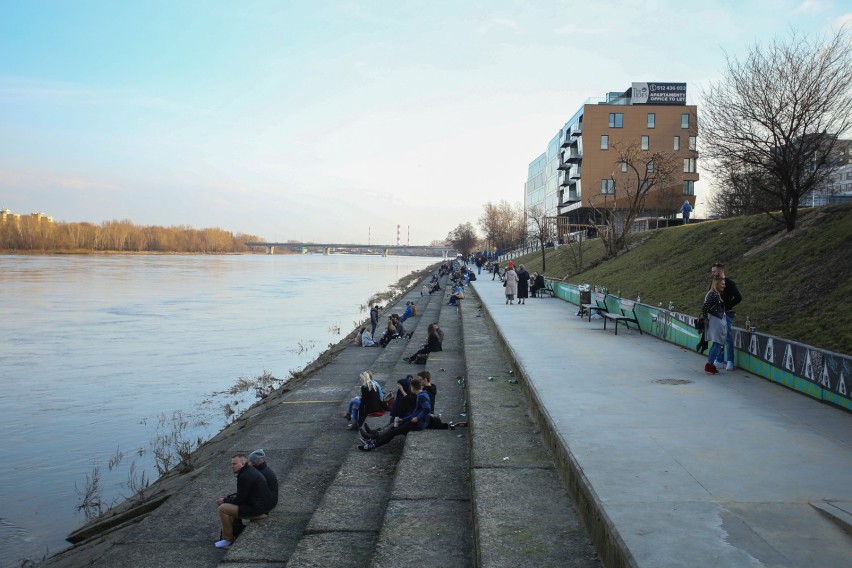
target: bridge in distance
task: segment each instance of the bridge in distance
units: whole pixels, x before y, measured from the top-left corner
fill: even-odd
[[[296,253],[320,253],[328,255],[333,254],[372,254],[386,256],[394,255],[405,256],[433,256],[447,258],[456,254],[455,249],[444,247],[408,245],[349,244],[333,243],[302,243],[252,242],[245,242],[248,247],[265,247],[267,254],[274,254],[275,248],[283,248]]]

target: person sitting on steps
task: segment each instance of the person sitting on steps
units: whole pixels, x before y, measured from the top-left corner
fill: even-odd
[[[369,414],[383,410],[382,404],[383,396],[382,389],[378,382],[374,379],[371,371],[364,371],[359,375],[360,395],[352,398],[349,405],[347,412],[343,417],[352,422],[346,427],[349,429],[355,429],[363,425],[366,418]]]
[[[367,434],[366,438],[357,446],[360,451],[369,451],[386,444],[395,437],[399,435],[407,435],[408,432],[426,429],[430,423],[432,409],[429,400],[428,394],[423,391],[421,382],[419,378],[413,378],[411,382],[411,392],[417,396],[415,409],[407,416],[395,419],[394,426],[379,433],[374,437],[369,434],[369,430],[362,431],[362,435]]]
[[[421,349],[416,352],[412,355],[403,359],[404,360],[409,363],[413,363],[418,355],[425,355],[432,352],[442,351],[442,337],[438,332],[437,326],[433,323],[428,326],[427,333],[427,343],[422,346]]]

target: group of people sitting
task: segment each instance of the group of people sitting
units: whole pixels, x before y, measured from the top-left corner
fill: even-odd
[[[217,505],[221,524],[221,538],[214,544],[218,548],[229,548],[244,529],[243,519],[258,520],[267,517],[269,512],[278,504],[278,482],[276,474],[266,463],[266,456],[263,449],[258,449],[248,455],[241,453],[234,454],[231,459],[231,469],[237,479],[237,492],[224,497],[217,497],[215,501]]]
[[[378,341],[373,336],[370,330],[365,326],[361,327],[354,341],[355,345],[363,347],[385,347],[394,339],[405,337],[410,338],[412,334],[406,332],[403,322],[415,312],[416,308],[411,302],[403,316],[396,314],[388,315],[388,324]]]
[[[408,375],[397,381],[396,392],[390,411],[390,419],[387,425],[379,429],[373,429],[365,422],[360,425],[361,443],[357,446],[360,451],[370,451],[386,444],[398,435],[406,435],[410,432],[427,429],[453,429],[457,427],[468,426],[466,422],[452,423],[444,423],[441,416],[435,413],[435,402],[437,395],[437,386],[432,383],[430,371],[419,371],[415,376]]]

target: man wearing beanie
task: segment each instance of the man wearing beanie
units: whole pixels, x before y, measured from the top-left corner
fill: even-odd
[[[277,505],[278,499],[278,482],[277,477],[273,470],[268,466],[265,460],[265,453],[263,449],[257,449],[248,456],[249,463],[257,470],[261,472],[265,478],[272,496],[271,505],[271,509]]]
[[[273,507],[272,500],[272,495],[266,480],[262,473],[249,465],[247,456],[243,453],[237,453],[231,459],[231,469],[237,477],[237,493],[224,497],[217,497],[216,501],[222,527],[222,538],[214,544],[218,548],[227,548],[231,546],[235,538],[234,531],[234,524],[243,518],[255,519],[264,518]]]

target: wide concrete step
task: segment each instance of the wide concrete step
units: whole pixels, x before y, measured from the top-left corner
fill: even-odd
[[[539,426],[533,417],[523,381],[504,351],[490,322],[480,308],[475,293],[471,288],[462,306],[467,385],[470,403],[472,508],[476,546],[476,565],[486,568],[529,566],[544,567],[597,567],[601,565],[593,545],[561,479],[553,458],[546,448]],[[522,310],[516,305],[506,305],[505,310]]]

